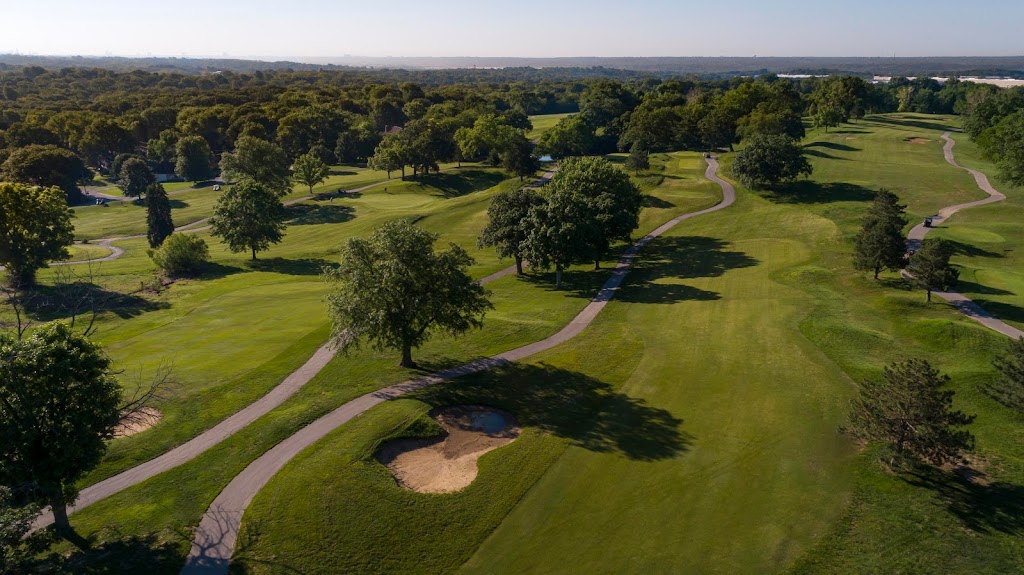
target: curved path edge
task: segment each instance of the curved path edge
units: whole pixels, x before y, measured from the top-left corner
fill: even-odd
[[[944,207],[933,219],[933,224],[942,223],[960,210],[1004,201],[1007,197],[993,187],[984,173],[958,164],[953,153],[953,148],[956,142],[951,137],[952,132],[946,130],[941,137],[945,140],[943,151],[946,162],[956,168],[964,170],[973,176],[978,187],[990,197],[981,200]],[[1006,336],[1016,339],[1024,337],[1024,332],[996,318],[979,305],[960,292],[932,292],[949,303],[962,314],[986,327]],[[915,251],[933,228],[927,227],[922,223],[914,227],[908,234],[908,249]]]
[[[255,460],[230,482],[213,501],[196,529],[192,545],[181,575],[227,574],[244,512],[255,496],[292,458],[340,426],[377,405],[416,390],[519,360],[554,347],[571,339],[588,327],[616,293],[640,251],[645,245],[682,221],[726,208],[735,202],[735,191],[732,185],[717,176],[718,162],[709,157],[706,177],[720,186],[723,192],[722,201],[713,207],[679,216],[665,223],[625,250],[612,274],[592,301],[559,332],[543,340],[431,375],[394,385],[360,396],[318,419],[275,446]]]
[[[324,368],[336,354],[329,341],[320,347],[300,368],[290,374],[279,384],[251,404],[226,418],[216,425],[173,449],[145,462],[83,489],[74,505],[68,507],[68,512],[72,513],[187,462],[231,436],[283,403],[298,391]],[[109,243],[113,241],[146,236],[130,236],[100,240],[98,244],[111,248],[117,254],[96,260],[73,262],[77,264],[114,259],[124,251]],[[514,264],[477,281],[483,285],[517,272]],[[37,530],[52,524],[55,519],[48,507],[33,523],[32,529]],[[539,187],[547,183],[553,176],[555,170],[548,170],[528,187]],[[355,192],[386,184],[388,180],[364,186],[350,191]],[[205,228],[181,230],[206,221],[202,220],[175,229],[179,231],[198,231]],[[292,200],[289,204],[304,201],[314,196]],[[66,265],[72,262],[63,262],[55,265]]]

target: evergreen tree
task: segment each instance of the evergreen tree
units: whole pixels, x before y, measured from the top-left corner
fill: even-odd
[[[173,233],[174,229],[170,203],[166,192],[162,184],[154,183],[149,186],[146,191],[147,221],[147,239],[151,248],[157,248],[163,243],[165,239]]]
[[[853,400],[849,426],[845,430],[861,439],[885,443],[890,451],[889,465],[893,466],[909,459],[915,459],[938,465],[962,460],[962,452],[973,450],[974,438],[970,432],[961,428],[973,422],[974,418],[952,408],[954,391],[942,389],[949,382],[949,377],[941,374],[922,358],[892,364],[884,369],[883,381],[869,380],[864,383],[857,398]]]
[[[1006,355],[994,359],[993,364],[1000,373],[999,377],[980,386],[982,391],[1000,403],[1019,412],[1024,413],[1024,339],[1010,341]]]
[[[279,243],[283,237],[287,212],[280,200],[277,191],[259,183],[248,180],[243,180],[223,194],[215,206],[214,215],[211,219],[212,234],[222,239],[234,253],[250,250],[255,261],[257,252],[268,249],[271,244]]]
[[[625,162],[625,169],[634,171],[637,175],[642,170],[650,169],[649,155],[647,151],[641,147],[639,143],[634,143],[631,148],[630,153]]]
[[[897,271],[905,265],[906,243],[902,231],[907,222],[905,215],[905,206],[899,204],[898,196],[883,188],[877,194],[871,208],[865,217],[862,228],[855,238],[854,264],[855,270],[872,271],[876,280],[882,269]]]
[[[919,288],[927,290],[927,301],[930,302],[932,291],[942,291],[952,289],[956,284],[960,272],[952,267],[949,262],[953,252],[952,246],[949,242],[939,239],[929,239],[923,241],[919,250],[911,257],[908,269],[911,275],[911,283]]]

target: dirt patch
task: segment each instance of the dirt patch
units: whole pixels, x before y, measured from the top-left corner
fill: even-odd
[[[908,138],[904,139],[905,142],[913,144],[928,144],[931,140],[925,138],[915,137],[913,138]]]
[[[114,433],[114,437],[128,437],[146,430],[152,427],[158,423],[162,417],[162,413],[155,409],[146,407],[141,409],[139,412],[128,417],[123,418],[115,428]]]
[[[508,444],[516,439],[522,431],[511,414],[492,408],[479,406],[452,406],[436,410],[432,415],[445,432],[442,436],[433,438],[397,440],[385,443],[376,454],[377,459],[389,469],[400,486],[422,493],[448,493],[462,490],[474,481],[478,473],[477,461],[483,454]]]
[[[851,140],[855,140],[858,138],[854,136],[848,136],[844,139],[848,141]]]

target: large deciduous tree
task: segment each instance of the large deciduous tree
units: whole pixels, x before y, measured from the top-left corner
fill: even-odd
[[[144,160],[134,157],[132,157],[123,162],[120,167],[117,186],[121,189],[126,197],[138,198],[143,195],[152,184],[156,183],[155,177]]]
[[[900,204],[898,196],[883,188],[877,194],[871,208],[865,217],[862,228],[855,238],[854,265],[856,270],[872,271],[876,280],[882,270],[896,271],[902,268],[906,261],[906,242],[902,231],[907,222],[905,214],[905,206]]]
[[[67,248],[73,241],[72,212],[68,209],[63,192],[57,187],[45,188],[0,182],[0,264],[6,267],[9,278],[14,288],[34,285],[36,272],[51,260],[66,259],[69,255]]]
[[[248,179],[261,184],[281,196],[286,195],[291,189],[291,176],[290,163],[284,150],[276,144],[250,136],[241,136],[236,143],[234,152],[222,154],[220,166],[223,173],[234,179]]]
[[[27,339],[16,341],[8,337],[0,337],[0,478],[0,484],[30,488],[38,501],[50,505],[58,528],[69,529],[66,507],[77,498],[76,482],[99,463],[121,417],[121,390],[111,371],[111,361],[100,348],[62,322],[54,322],[38,329]]]
[[[523,255],[528,234],[528,219],[533,208],[542,204],[545,200],[533,189],[521,189],[519,190],[501,192],[494,197],[487,210],[489,221],[480,236],[478,242],[479,247],[495,247],[499,257],[514,257],[517,274],[523,275]]]
[[[208,142],[201,136],[193,135],[180,138],[175,145],[175,173],[180,177],[188,181],[197,182],[208,180],[212,177],[212,154]]]
[[[313,194],[313,188],[326,180],[330,173],[330,168],[326,163],[312,153],[308,153],[297,158],[292,166],[293,176],[297,182],[307,186],[311,195]]]
[[[147,219],[147,239],[151,248],[158,248],[166,238],[174,232],[174,224],[172,218],[171,208],[168,196],[162,184],[154,183],[147,188],[146,195]]]
[[[68,203],[74,203],[81,200],[82,195],[77,183],[90,174],[83,161],[71,151],[54,145],[31,145],[23,148],[15,149],[0,167],[0,179],[12,182],[24,183],[47,187],[57,186],[65,193]]]
[[[960,272],[951,266],[950,259],[954,251],[951,243],[941,239],[925,239],[920,247],[911,257],[907,268],[911,275],[911,283],[920,289],[927,290],[927,301],[931,302],[932,291],[945,291],[955,287]]]
[[[537,146],[537,151],[542,154],[547,154],[555,158],[585,155],[594,147],[596,141],[595,128],[580,115],[575,115],[563,119],[540,137]]]
[[[257,252],[269,249],[270,245],[279,243],[283,237],[287,212],[280,200],[277,192],[262,184],[246,179],[226,191],[217,202],[211,222],[213,235],[221,238],[231,251],[235,253],[250,250],[255,261]]]
[[[759,134],[751,138],[746,146],[737,154],[732,170],[746,187],[759,189],[772,188],[784,182],[789,182],[812,173],[812,167],[805,157],[803,148],[793,139],[785,135]]]
[[[961,461],[964,453],[974,448],[974,436],[963,428],[973,422],[974,418],[952,408],[954,391],[944,389],[950,378],[941,374],[924,359],[913,359],[892,364],[884,369],[882,380],[869,380],[864,383],[857,398],[853,400],[849,424],[845,430],[862,440],[885,443],[889,451],[889,466],[915,459],[936,465]]]
[[[376,349],[401,349],[403,367],[415,367],[411,350],[422,345],[436,331],[458,336],[473,328],[481,327],[485,311],[492,308],[484,288],[470,278],[466,270],[474,261],[462,248],[452,243],[447,251],[436,252],[433,247],[438,237],[404,220],[397,220],[381,226],[367,239],[351,239],[343,249],[340,267],[324,272],[333,287],[328,299],[333,325],[333,339],[341,349],[350,349],[367,339]]]

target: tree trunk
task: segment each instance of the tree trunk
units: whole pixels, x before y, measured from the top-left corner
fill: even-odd
[[[563,270],[561,265],[556,265],[556,284],[555,289],[562,289],[562,280]]]
[[[404,164],[401,169],[401,172],[402,174],[401,178],[404,182],[406,175],[406,170]]]
[[[55,496],[51,498],[50,503],[51,508],[54,518],[54,525],[58,531],[63,532],[71,531],[68,516],[66,503],[61,496]]]
[[[417,366],[415,362],[413,361],[411,353],[411,345],[407,344],[403,344],[402,351],[402,358],[400,366],[406,368],[416,368]]]
[[[595,259],[595,265],[594,270],[600,270],[600,259]]]
[[[927,302],[929,303],[932,301],[931,298],[932,293],[930,289],[928,289],[927,291],[926,289],[927,297]]]
[[[879,276],[880,270],[880,268],[879,267],[875,267],[874,272],[874,279],[877,280]]]
[[[256,255],[257,253],[255,248],[252,248],[252,261],[256,261],[257,257]]]
[[[522,258],[521,256],[517,255],[515,256],[516,270],[517,275],[523,275]]]

